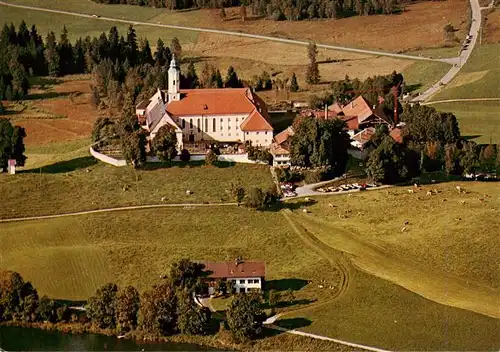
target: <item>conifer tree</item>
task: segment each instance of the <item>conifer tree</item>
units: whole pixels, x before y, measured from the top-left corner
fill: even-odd
[[[171,45],[171,51],[173,55],[175,55],[177,62],[180,62],[182,58],[182,48],[178,38],[176,37],[175,36],[172,40]]]
[[[58,53],[56,40],[54,32],[51,31],[47,36],[46,41],[46,47],[44,53],[45,58],[47,62],[49,75],[55,77],[60,74],[60,58]]]
[[[310,43],[308,47],[308,52],[309,64],[307,68],[306,77],[306,82],[309,84],[318,84],[320,81],[320,76],[319,69],[317,61],[317,48],[315,43]]]
[[[297,74],[293,73],[292,76],[290,84],[290,91],[292,92],[296,92],[300,89],[299,88],[296,75]]]

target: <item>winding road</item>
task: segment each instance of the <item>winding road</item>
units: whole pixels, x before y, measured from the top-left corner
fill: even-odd
[[[493,3],[487,7],[481,8],[479,4],[478,0],[470,0],[472,12],[472,20],[469,35],[471,39],[467,47],[461,51],[459,56],[452,58],[437,59],[429,57],[385,52],[374,50],[370,50],[341,46],[317,43],[317,47],[322,48],[349,52],[414,60],[425,61],[441,62],[454,65],[441,79],[423,93],[413,99],[412,102],[422,102],[426,101],[454,78],[465,64],[469,58],[476,44],[481,24],[481,9],[486,9],[491,7]],[[309,41],[289,39],[241,32],[175,25],[145,22],[109,17],[97,17],[93,14],[89,14],[59,10],[30,6],[14,4],[0,0],[0,5],[30,10],[46,12],[87,18],[92,20],[96,20],[116,22],[138,25],[191,31],[220,34],[272,41],[282,43],[300,45],[305,46],[309,44]]]
[[[94,14],[89,14],[59,10],[30,6],[13,4],[5,1],[0,1],[0,5],[19,8],[29,10],[39,11],[60,14],[88,18],[92,20],[96,20],[116,22],[138,25],[182,30],[220,34],[250,38],[305,46],[309,45],[309,41],[289,39],[234,31],[220,30],[215,29],[165,24],[137,21],[103,16],[95,18]],[[342,46],[324,44],[316,43],[317,47],[322,48],[343,51],[381,56],[424,61],[432,61],[450,63],[454,63],[453,59],[436,59],[422,56],[401,54],[372,50],[368,50]]]

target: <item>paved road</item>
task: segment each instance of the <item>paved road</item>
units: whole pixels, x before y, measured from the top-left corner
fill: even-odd
[[[322,340],[329,341],[363,350],[371,351],[376,352],[390,352],[387,350],[382,349],[364,345],[331,338],[324,336],[308,333],[296,330],[291,330],[287,329],[274,325],[267,325],[267,326],[276,330],[291,334],[303,336]]]
[[[420,104],[423,105],[428,105],[444,103],[459,102],[465,102],[484,101],[500,101],[500,98],[467,98],[459,99],[461,98],[457,99],[453,99],[434,101],[427,102]]]
[[[440,90],[442,86],[448,84],[458,73],[468,60],[476,44],[481,24],[481,9],[478,0],[470,0],[472,12],[472,21],[469,33],[472,38],[467,48],[461,51],[460,55],[456,58],[453,58],[447,62],[453,64],[453,67],[435,84],[423,93],[412,100],[414,102],[424,102],[430,98]]]
[[[86,215],[100,213],[105,213],[119,211],[124,211],[137,210],[157,208],[175,208],[210,207],[233,206],[237,206],[239,203],[231,203],[195,203],[159,204],[144,205],[134,206],[128,206],[93,210],[76,212],[59,214],[39,216],[25,217],[20,218],[0,219],[0,223],[19,222],[24,221],[39,220],[75,216]]]
[[[253,34],[234,31],[221,30],[195,27],[162,24],[129,20],[109,17],[102,17],[96,18],[89,14],[49,9],[31,6],[20,5],[9,3],[4,1],[0,1],[0,5],[45,12],[68,15],[87,18],[94,20],[98,20],[124,23],[136,25],[140,25],[164,28],[184,30],[200,32],[220,34],[258,39],[290,44],[303,45],[309,45],[309,41],[295,40],[262,35]],[[322,48],[365,54],[415,60],[445,62],[449,63],[451,59],[437,59],[413,55],[399,54],[373,50],[369,50],[340,46],[316,43],[317,47]]]

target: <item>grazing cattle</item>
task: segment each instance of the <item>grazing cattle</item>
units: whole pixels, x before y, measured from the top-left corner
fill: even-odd
[[[433,193],[431,191],[427,191],[426,195],[428,196],[432,196]]]
[[[302,211],[304,213],[308,213],[308,210],[304,208]]]
[[[461,187],[457,185],[456,188],[459,194],[462,190]]]
[[[461,199],[460,204],[465,204],[465,202],[466,201],[462,200]]]
[[[404,224],[405,226],[409,224],[409,221],[407,220],[403,222],[405,223]]]
[[[306,202],[310,202],[312,200],[308,197],[306,197],[305,200]]]
[[[161,202],[165,202],[167,199],[167,197],[162,197],[161,200]]]
[[[420,187],[418,185],[418,184],[415,183],[414,186],[416,188]]]
[[[331,203],[330,203],[327,205],[331,208],[334,208],[336,206],[334,205]]]
[[[186,190],[186,195],[191,195],[192,193],[192,191],[188,190]]]
[[[401,232],[406,232],[407,230],[406,226],[405,228],[404,226],[401,230]]]
[[[411,189],[407,190],[408,193],[413,194],[415,193],[413,189]]]

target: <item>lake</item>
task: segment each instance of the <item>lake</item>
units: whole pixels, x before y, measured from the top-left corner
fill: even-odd
[[[49,331],[40,329],[15,327],[0,326],[0,349],[7,351],[142,351],[217,351],[217,349],[193,344],[177,343],[161,343],[155,344],[151,343],[141,344],[129,339],[118,339],[114,337],[94,334],[72,334],[54,331]]]

